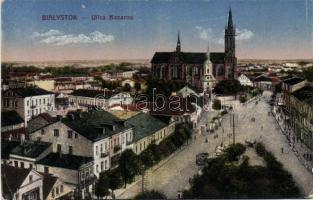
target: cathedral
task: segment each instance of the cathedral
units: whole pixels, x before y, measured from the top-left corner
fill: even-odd
[[[156,52],[151,60],[152,72],[154,76],[160,79],[180,81],[185,83],[199,90],[205,91],[209,91],[218,81],[230,79],[237,79],[237,59],[235,55],[235,28],[233,24],[231,8],[228,17],[228,23],[225,29],[224,52],[210,52],[208,47],[207,52],[185,52],[181,51],[181,42],[179,32],[177,42],[176,51],[170,52]]]

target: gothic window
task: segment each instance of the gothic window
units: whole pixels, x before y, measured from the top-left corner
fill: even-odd
[[[178,67],[179,66],[175,65],[173,67],[173,78],[176,79],[178,78]]]
[[[222,66],[217,66],[217,75],[220,76],[224,75],[224,67]]]

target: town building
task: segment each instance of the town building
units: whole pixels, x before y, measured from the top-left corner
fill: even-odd
[[[100,111],[82,112],[77,112],[69,115],[45,126],[30,133],[33,141],[37,140],[53,143],[53,151],[61,154],[65,154],[89,157],[92,157],[94,161],[94,172],[97,177],[100,172],[110,169],[112,165],[122,151],[129,147],[133,139],[132,127],[126,125],[123,121],[106,111],[98,110]]]
[[[210,52],[209,49],[205,52],[185,52],[181,51],[180,35],[178,35],[176,51],[172,52],[156,52],[151,60],[152,74],[156,77],[168,81],[173,80],[183,82],[197,89],[206,91],[214,86],[214,82],[227,79],[237,79],[237,59],[235,55],[235,27],[233,23],[231,9],[228,16],[228,24],[225,30],[225,38],[224,42],[225,48],[224,52]]]
[[[133,142],[132,147],[133,151],[137,154],[139,154],[146,149],[149,145],[153,143],[158,144],[164,139],[170,135],[175,131],[175,124],[172,122],[168,124],[146,113],[142,112],[138,114],[128,119],[127,119],[126,123],[129,124],[134,127],[133,134]]]
[[[244,86],[248,86],[253,87],[253,79],[252,79],[248,76],[244,74],[241,74],[238,78],[238,80],[240,84],[240,85]]]
[[[25,124],[23,118],[21,118],[17,112],[13,110],[9,111],[7,111],[1,112],[1,139],[16,140],[18,141],[28,139],[28,135],[25,128]]]
[[[133,98],[131,97],[130,93],[126,92],[115,92],[107,90],[92,90],[81,89],[73,91],[69,96],[68,96],[70,104],[72,104],[81,107],[96,107],[106,109],[110,106],[117,104],[130,104],[133,102]]]
[[[24,88],[15,88],[6,90],[2,94],[2,111],[6,111],[15,110],[25,121],[25,126],[27,123],[33,117],[46,112],[53,111],[55,108],[55,97],[54,93],[44,90],[40,88],[32,87],[28,87]]]
[[[43,176],[39,173],[32,169],[18,168],[7,165],[1,165],[2,195],[4,199],[11,200],[23,200],[27,199],[38,200],[43,200]]]

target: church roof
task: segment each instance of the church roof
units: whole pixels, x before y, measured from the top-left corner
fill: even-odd
[[[212,63],[217,64],[224,64],[224,61],[225,53],[221,52],[211,52],[210,55],[210,59]]]
[[[180,52],[179,55],[180,57],[183,61],[184,62],[188,64],[203,64],[206,60],[207,58],[206,53],[196,52]],[[169,63],[170,59],[176,52],[156,52],[153,57],[151,61],[151,63]]]
[[[203,52],[180,52],[179,55],[183,62],[187,64],[203,64],[207,59],[207,54]],[[158,64],[165,63],[169,63],[170,59],[176,52],[156,52],[153,57],[151,61],[151,63]],[[213,52],[211,53],[210,54],[210,60],[215,64],[223,64],[224,62],[224,60],[225,54],[221,52]]]

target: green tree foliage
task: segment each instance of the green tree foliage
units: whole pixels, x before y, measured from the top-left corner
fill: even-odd
[[[108,186],[108,188],[112,190],[112,195],[115,199],[114,190],[115,190],[119,188],[123,185],[123,182],[120,170],[118,169],[120,168],[115,168],[115,169],[108,171],[108,180],[109,178],[108,183],[109,181]]]
[[[105,173],[100,173],[99,178],[95,185],[95,194],[98,198],[101,197],[101,198],[105,196],[109,195],[109,179],[107,174]]]
[[[218,99],[214,99],[213,102],[212,108],[216,110],[220,110],[221,108],[221,101]]]
[[[239,82],[238,80],[224,80],[217,83],[217,84],[214,88],[214,93],[222,95],[234,95],[241,91],[242,91],[242,87]]]
[[[130,92],[131,88],[130,84],[128,83],[127,83],[123,86],[122,90],[125,92]]]
[[[229,147],[225,152],[225,153],[215,158],[208,160],[208,165],[203,170],[203,175],[197,175],[192,179],[191,189],[183,192],[184,198],[204,198],[209,199],[216,198],[214,199],[237,198],[297,198],[301,197],[300,191],[295,184],[290,174],[283,169],[281,165],[273,164],[277,162],[276,158],[269,152],[267,152],[263,145],[258,144],[256,148],[257,154],[263,157],[267,165],[266,167],[260,166],[251,166],[249,163],[249,158],[246,156],[242,156],[241,161],[243,162],[233,162],[235,156],[237,158],[244,153],[245,147],[240,144],[236,144]]]
[[[303,74],[304,78],[311,82],[313,82],[313,66],[309,67],[303,70]]]
[[[158,191],[154,190],[150,190],[152,191],[147,191],[140,193],[133,198],[138,200],[141,199],[166,199],[166,196],[162,193]]]
[[[141,169],[141,164],[140,160],[136,154],[130,149],[128,149],[123,152],[122,153],[119,160],[119,166],[121,173],[122,178],[123,178],[125,188],[127,183],[133,181],[133,178],[140,173]]]

